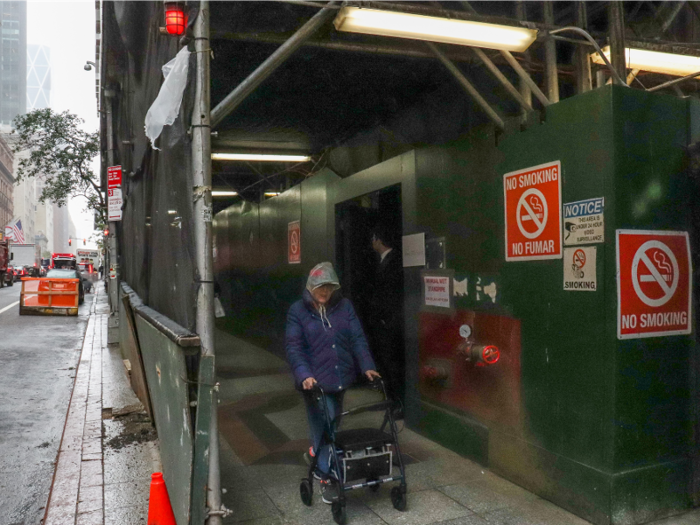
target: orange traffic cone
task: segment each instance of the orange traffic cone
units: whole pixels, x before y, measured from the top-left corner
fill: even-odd
[[[165,483],[163,479],[162,473],[153,473],[150,490],[148,518],[147,525],[177,525],[174,515]]]

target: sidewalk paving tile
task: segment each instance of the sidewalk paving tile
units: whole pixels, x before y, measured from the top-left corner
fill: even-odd
[[[78,514],[75,525],[103,525],[104,521],[103,512],[101,508],[95,511]],[[124,525],[128,525],[125,522]]]
[[[122,507],[105,513],[105,520],[104,525],[138,525],[146,523],[148,512],[147,507],[140,505],[134,506]]]
[[[96,486],[81,487],[79,495],[78,508],[78,513],[86,513],[103,509],[103,488],[100,484]]]
[[[80,488],[94,486],[102,486],[104,482],[103,479],[103,466],[101,461],[97,460],[90,460],[88,461],[84,460],[81,465],[80,484]]]
[[[248,520],[280,516],[280,512],[274,504],[268,497],[264,490],[260,489],[251,491],[233,491],[223,495],[222,499],[227,508],[232,510],[233,522],[242,522]]]
[[[150,478],[146,478],[120,483],[109,483],[104,485],[104,506],[105,510],[115,509],[120,507],[143,506],[147,507],[150,487]]]
[[[466,508],[444,494],[436,490],[428,490],[420,492],[407,494],[407,511],[399,511],[394,509],[389,496],[370,500],[366,503],[378,516],[391,525],[397,524],[408,525],[425,525],[471,515],[472,513]]]
[[[451,520],[443,521],[437,523],[434,525],[489,525],[487,521],[478,515],[472,513],[472,514]]]

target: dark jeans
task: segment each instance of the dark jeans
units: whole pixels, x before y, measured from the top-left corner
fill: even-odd
[[[321,402],[322,397],[318,394],[314,394],[304,390],[303,397],[306,407],[311,439],[313,446],[314,452],[318,457],[317,470],[326,475],[331,474],[331,450],[330,445],[324,446],[319,450],[324,431],[328,432],[329,436],[334,435],[338,425],[339,421],[334,424],[332,429],[327,427],[326,420]],[[325,397],[327,410],[331,421],[342,412],[342,407],[344,391],[336,393],[327,393]]]

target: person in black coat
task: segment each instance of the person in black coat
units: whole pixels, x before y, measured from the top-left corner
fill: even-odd
[[[378,259],[374,279],[369,323],[370,340],[379,372],[385,378],[390,397],[398,402],[403,402],[405,386],[405,357],[403,331],[403,270],[401,253],[393,244],[392,238],[388,232],[379,227],[372,231],[372,247],[378,255]],[[400,409],[395,415],[401,416]]]

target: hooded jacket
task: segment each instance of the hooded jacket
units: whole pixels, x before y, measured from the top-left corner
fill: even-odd
[[[323,389],[330,392],[343,390],[356,382],[358,370],[364,373],[375,368],[361,324],[350,301],[342,296],[338,289],[334,292],[327,304],[323,316],[316,308],[311,294],[308,290],[304,290],[302,299],[294,303],[288,311],[285,341],[286,354],[298,389],[306,378],[313,377]]]

